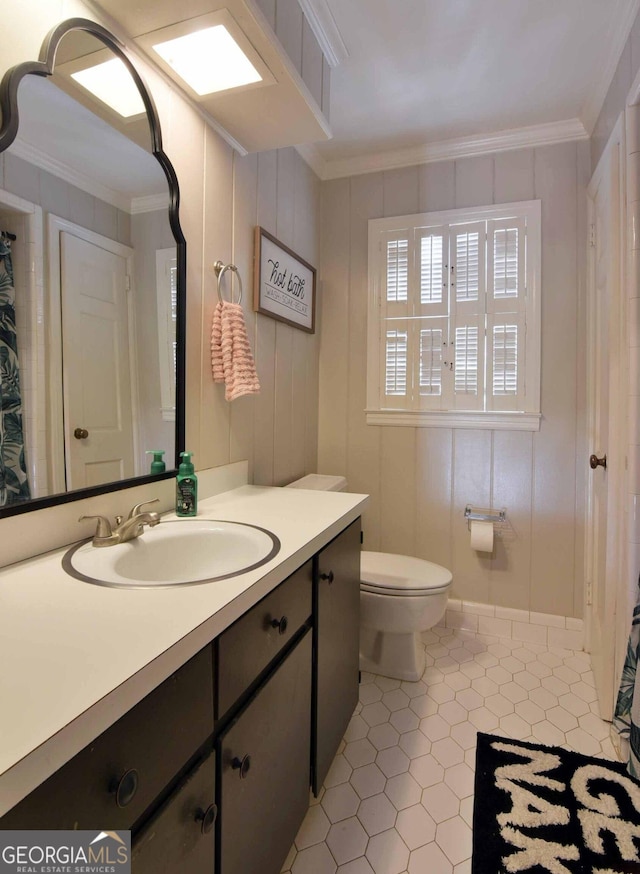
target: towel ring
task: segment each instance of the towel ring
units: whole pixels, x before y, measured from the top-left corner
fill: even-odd
[[[243,290],[241,277],[237,267],[232,264],[224,265],[222,261],[219,260],[214,263],[214,270],[217,276],[217,288],[218,296],[220,303],[225,302],[222,293],[221,285],[223,276],[226,270],[230,270],[236,275],[239,285],[239,295],[237,303],[239,305],[242,300]],[[230,303],[234,303],[233,298],[233,292],[232,290]]]

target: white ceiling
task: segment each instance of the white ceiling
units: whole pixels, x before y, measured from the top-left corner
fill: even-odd
[[[299,0],[319,12],[326,23],[332,17],[349,56],[331,71],[331,126],[334,139],[314,146],[327,175],[339,175],[330,168],[355,169],[359,166],[373,167],[378,160],[389,165],[389,154],[440,142],[571,120],[570,129],[590,135],[639,5],[637,0]]]
[[[337,65],[332,68],[330,119],[333,139],[299,148],[323,179],[487,150],[583,137],[591,133],[640,4],[640,0],[298,0],[307,15],[319,22],[324,48]],[[87,0],[115,14],[131,35],[202,13],[206,7],[219,5],[220,0],[109,0]],[[126,179],[105,177],[101,184],[131,196],[135,184],[140,184],[148,155],[132,152],[131,161],[117,163],[133,170]],[[103,171],[116,172],[108,155],[118,153],[103,141],[90,150]],[[54,117],[57,133],[74,128],[66,119],[67,102],[62,94]],[[151,160],[151,172],[138,196],[165,189]],[[35,144],[45,142],[37,128],[30,132],[22,124],[20,135]],[[52,117],[35,104],[32,118]],[[32,100],[48,98],[35,86]],[[81,164],[80,170],[89,176],[97,174]],[[97,130],[98,141],[105,136],[104,130]]]

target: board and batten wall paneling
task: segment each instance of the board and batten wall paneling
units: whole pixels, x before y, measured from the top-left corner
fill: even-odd
[[[535,162],[536,196],[542,201],[542,249],[543,283],[542,328],[543,342],[541,392],[544,421],[535,441],[533,541],[531,610],[571,616],[573,608],[573,581],[575,569],[575,530],[576,516],[575,495],[576,421],[577,283],[577,144],[572,143],[536,149]]]
[[[217,290],[217,279],[213,267],[214,262],[220,258],[225,264],[231,260],[233,232],[233,150],[211,131],[207,130],[205,144],[204,189],[205,207],[203,217],[203,258],[200,267],[203,279],[202,326],[201,330],[202,344],[201,372],[204,377],[201,390],[202,406],[200,421],[200,440],[201,452],[205,449],[209,463],[204,464],[202,459],[197,461],[198,466],[218,466],[230,463],[229,419],[230,405],[224,398],[222,387],[213,383],[211,367],[211,327],[214,311],[218,301]],[[231,276],[228,271],[223,278],[223,293],[230,295],[232,287]],[[220,186],[220,179],[229,179],[228,185]]]
[[[366,531],[365,548],[375,551],[380,548],[381,505],[380,500],[380,467],[378,463],[381,450],[381,429],[367,427],[365,419],[366,395],[366,370],[362,367],[350,367],[348,373],[348,390],[347,431],[349,438],[347,449],[347,468],[349,472],[349,487],[353,493],[369,493],[374,499],[363,515],[363,527]],[[365,174],[351,180],[350,225],[351,255],[349,269],[349,289],[348,307],[349,331],[348,344],[352,360],[365,361],[367,344],[367,268],[368,220],[383,217],[383,174]]]
[[[252,350],[256,350],[256,321],[253,311],[253,298],[252,289],[254,241],[247,231],[255,222],[257,207],[258,173],[258,155],[252,154],[240,159],[234,155],[233,242],[234,262],[240,271],[243,278],[243,293],[242,304]],[[243,396],[230,404],[230,461],[234,462],[247,459],[249,465],[248,476],[251,483],[254,476],[254,465],[253,448],[255,437],[255,398],[251,396]],[[230,279],[228,272],[225,276]]]
[[[578,237],[584,227],[586,142],[517,151],[336,180],[322,184],[322,267],[319,442],[318,453],[320,472],[347,476],[350,490],[370,493],[373,498],[363,520],[366,548],[414,554],[452,568],[455,596],[507,607],[581,616],[584,578],[581,549],[583,502],[581,479],[576,475],[578,435],[584,408],[584,382],[578,376],[584,366],[584,323],[579,296],[584,287],[584,262]],[[367,275],[367,219],[376,217],[534,198],[543,199],[543,251],[542,420],[540,432],[530,432],[367,426],[365,422]],[[506,507],[508,522],[491,555],[472,552],[464,510],[466,504]]]
[[[349,274],[350,250],[350,181],[340,179],[323,184],[321,219],[321,264],[318,303],[321,310],[320,333],[318,455],[319,472],[341,474],[347,467],[348,433],[347,429],[349,354],[350,347],[349,318],[350,279]]]
[[[171,89],[160,84],[159,111],[168,153],[175,164],[181,190],[181,218],[187,242],[187,448],[193,452],[199,469],[248,459],[251,482],[263,485],[282,485],[317,469],[318,335],[309,335],[253,311],[253,261],[255,225],[260,225],[317,267],[320,255],[320,192],[317,178],[293,148],[240,157]],[[214,384],[211,369],[211,323],[217,299],[217,280],[212,266],[217,259],[238,265],[243,281],[243,310],[261,385],[260,394],[226,402],[223,385]],[[226,272],[222,287],[227,295],[232,290],[231,275]]]

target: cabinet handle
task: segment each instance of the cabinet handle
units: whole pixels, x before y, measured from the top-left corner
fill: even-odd
[[[205,809],[207,810],[198,809],[195,818],[196,822],[201,822],[201,833],[204,835],[210,833],[217,818],[218,810],[216,804],[212,803]]]
[[[282,635],[286,633],[288,622],[286,615],[279,619],[275,618],[271,620],[271,627],[278,628],[279,635]]]
[[[238,757],[234,757],[231,763],[232,768],[239,770],[240,779],[244,779],[246,778],[251,766],[251,756],[248,754],[241,759]]]
[[[136,794],[138,788],[139,778],[137,770],[133,769],[128,769],[119,780],[114,780],[110,788],[115,795],[116,804],[120,808],[126,807],[133,799]]]
[[[319,579],[323,580],[327,580],[330,584],[332,584],[334,580],[334,574],[332,570],[328,574],[322,573],[319,575]]]

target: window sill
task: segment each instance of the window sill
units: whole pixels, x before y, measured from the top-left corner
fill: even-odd
[[[366,410],[366,425],[474,429],[522,431],[540,431],[541,413],[466,411],[417,411],[395,410]]]

